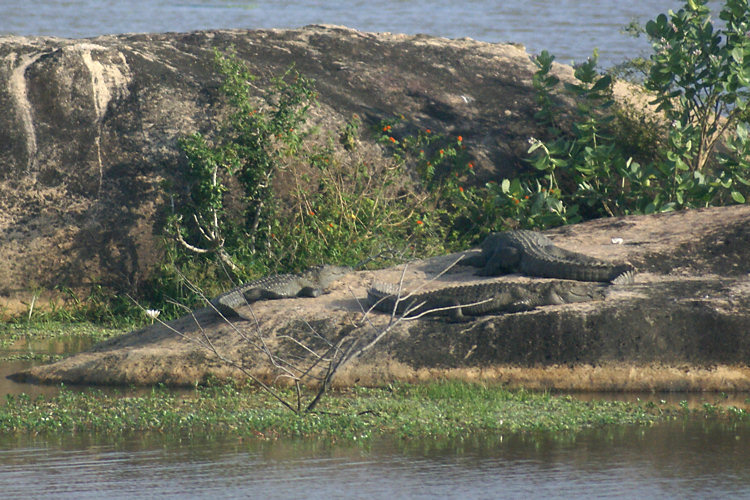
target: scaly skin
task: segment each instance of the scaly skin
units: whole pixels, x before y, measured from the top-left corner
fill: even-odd
[[[352,271],[351,267],[324,265],[310,268],[299,274],[284,274],[269,276],[249,282],[223,293],[211,300],[211,304],[226,317],[238,316],[237,308],[259,300],[268,300],[298,297],[316,297],[325,292],[332,283]]]
[[[368,299],[370,306],[379,311],[412,316],[431,311],[429,314],[449,315],[453,321],[467,321],[466,316],[476,316],[517,312],[530,310],[540,306],[599,300],[604,298],[608,285],[596,283],[582,283],[574,281],[550,281],[527,283],[492,282],[452,287],[448,287],[409,296],[403,290],[399,299],[398,286],[393,284],[374,283],[368,291]]]
[[[478,275],[491,276],[517,272],[529,276],[623,284],[633,283],[635,268],[629,263],[611,263],[557,247],[547,237],[540,233],[526,230],[514,230],[505,232],[490,234],[481,244],[481,254],[464,259],[461,263],[483,268],[477,272]]]

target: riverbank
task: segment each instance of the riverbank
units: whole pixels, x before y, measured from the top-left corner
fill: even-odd
[[[463,253],[436,257],[380,270],[354,272],[332,286],[329,293],[313,298],[260,301],[241,309],[242,316],[226,322],[206,306],[176,320],[141,327],[50,365],[38,366],[19,372],[14,380],[50,384],[141,386],[165,385],[191,387],[209,380],[243,380],[249,376],[273,385],[291,379],[279,366],[290,366],[306,375],[301,384],[317,386],[330,345],[341,342],[364,345],[385,332],[367,351],[340,366],[330,384],[339,387],[363,386],[382,387],[395,381],[411,383],[448,379],[471,381],[529,389],[568,391],[692,391],[741,392],[750,390],[750,370],[747,365],[750,340],[748,253],[750,210],[747,205],[595,220],[546,232],[556,245],[605,261],[629,261],[639,270],[634,285],[612,286],[605,300],[545,306],[525,312],[481,316],[467,322],[449,322],[429,316],[391,323],[390,315],[375,311],[364,315],[368,287],[374,282],[404,284],[405,291],[484,283],[471,266],[457,266],[444,273]],[[523,286],[533,279],[512,275],[491,279]],[[260,337],[271,350],[271,356],[254,341]],[[622,243],[611,243],[616,236]]]
[[[335,440],[360,440],[385,434],[400,439],[423,438],[463,438],[480,432],[497,435],[537,432],[578,432],[585,429],[624,425],[651,425],[669,420],[699,418],[747,425],[749,421],[750,394],[703,393],[700,397],[686,393],[618,400],[606,394],[576,395],[508,388],[500,384],[438,380],[425,383],[395,383],[369,388],[358,386],[328,392],[315,412],[297,415],[284,407],[268,393],[251,385],[219,384],[176,390],[163,386],[151,388],[105,388],[74,386],[36,386],[10,383],[19,387],[11,393],[4,393],[4,403],[0,404],[0,434],[79,434],[124,436],[134,433],[155,433],[190,438],[220,434],[261,439],[313,437]],[[29,360],[36,364],[51,354],[43,341],[64,343],[61,357],[107,337],[117,336],[116,329],[87,323],[38,323],[4,325],[0,338],[5,350],[0,356],[0,363],[8,363],[12,345],[25,341]],[[296,396],[292,388],[277,387],[278,394],[287,401],[295,401]],[[300,399],[309,401],[314,395],[306,390]],[[50,391],[35,392],[37,388]]]

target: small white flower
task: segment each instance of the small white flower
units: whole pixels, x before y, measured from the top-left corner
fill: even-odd
[[[615,237],[611,238],[611,242],[614,246],[615,245],[623,244],[623,238],[618,237]]]
[[[148,309],[145,312],[146,316],[152,319],[153,320],[157,318],[160,314],[160,310]]]

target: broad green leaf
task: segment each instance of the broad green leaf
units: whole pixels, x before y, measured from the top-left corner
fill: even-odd
[[[738,64],[742,64],[743,62],[744,56],[744,52],[741,47],[735,47],[731,52],[732,57]]]
[[[731,194],[732,199],[737,203],[741,203],[739,204],[745,203],[745,198],[740,192],[736,191],[732,191]]]

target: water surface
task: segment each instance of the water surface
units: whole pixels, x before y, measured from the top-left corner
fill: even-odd
[[[443,0],[384,0],[377,2],[362,0],[328,0],[306,1],[299,0],[255,1],[220,0],[111,0],[107,2],[92,0],[29,0],[0,2],[0,34],[47,35],[78,38],[117,33],[184,31],[219,28],[293,28],[311,24],[339,24],[366,31],[382,32],[423,33],[452,38],[468,37],[489,42],[522,42],[532,54],[547,49],[557,55],[560,62],[583,61],[598,46],[603,66],[607,66],[648,51],[648,44],[644,38],[636,39],[620,34],[620,29],[632,20],[644,23],[669,9],[677,10],[684,2],[669,0],[632,0],[627,2],[606,0],[505,0],[501,2],[490,0],[455,1]],[[723,2],[711,1],[710,6],[721,6]]]
[[[740,498],[750,495],[750,433],[747,427],[679,421],[650,427],[621,427],[583,432],[577,435],[552,435],[479,436],[466,440],[444,440],[398,441],[384,438],[365,443],[335,443],[311,440],[247,441],[219,437],[177,441],[158,436],[144,436],[102,441],[85,435],[46,439],[38,437],[0,437],[0,486],[6,498],[132,498],[136,497],[245,498],[525,498]]]

